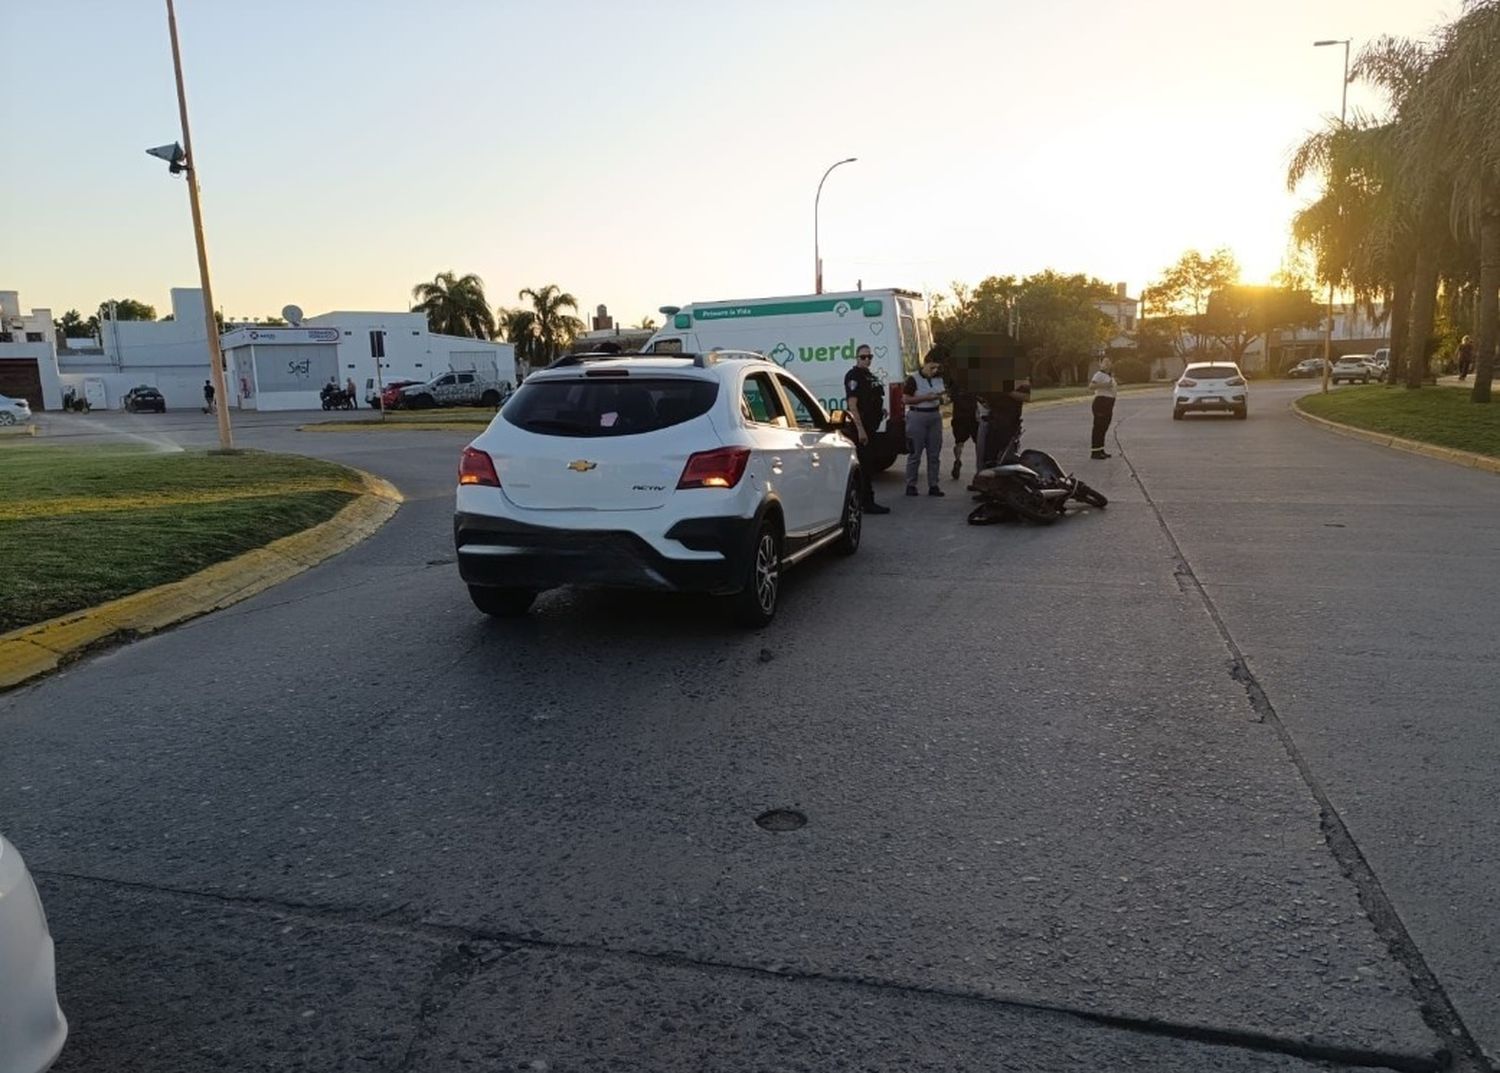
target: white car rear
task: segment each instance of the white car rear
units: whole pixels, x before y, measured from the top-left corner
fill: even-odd
[[[41,1073],[54,1063],[66,1040],[68,1025],[56,1001],[54,946],[35,885],[17,849],[0,836],[0,1073]]]
[[[570,585],[734,595],[741,617],[754,625],[768,622],[775,612],[782,569],[829,545],[851,554],[858,546],[862,518],[854,446],[796,377],[756,354],[717,353],[668,357],[579,355],[529,376],[490,425],[464,452],[457,495],[455,538],[460,573],[478,609],[494,615],[522,615],[541,590]]]
[[[1189,412],[1232,412],[1236,418],[1243,419],[1248,416],[1248,385],[1244,374],[1235,363],[1226,361],[1190,363],[1174,386],[1173,419],[1181,419]]]
[[[1379,378],[1374,362],[1374,356],[1370,354],[1348,354],[1335,359],[1330,375],[1331,382],[1338,385],[1341,381],[1367,383],[1373,378]]]

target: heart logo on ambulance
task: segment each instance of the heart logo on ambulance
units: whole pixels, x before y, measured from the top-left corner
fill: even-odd
[[[878,359],[882,359],[886,357],[887,351],[887,347],[883,346],[874,346],[872,349]]]
[[[870,325],[871,334],[880,335],[883,331],[883,323],[880,321],[873,321]]]
[[[769,358],[784,368],[788,367],[795,360],[796,354],[783,342],[778,344],[768,355]]]
[[[838,317],[843,318],[851,311],[851,307],[847,301],[841,301],[834,304],[833,311]]]

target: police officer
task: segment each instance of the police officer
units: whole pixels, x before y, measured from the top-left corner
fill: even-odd
[[[871,476],[873,472],[872,451],[873,437],[884,416],[882,387],[870,369],[873,359],[871,347],[862,343],[856,350],[855,363],[844,378],[847,412],[853,423],[857,457],[860,465],[860,485],[864,513],[885,515],[890,509],[874,502]]]

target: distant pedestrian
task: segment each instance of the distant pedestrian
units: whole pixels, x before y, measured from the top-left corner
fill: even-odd
[[[906,495],[918,495],[917,485],[923,453],[927,456],[928,495],[945,496],[939,485],[942,448],[942,418],[941,407],[946,388],[933,350],[916,373],[906,378],[902,388],[907,411],[905,424],[908,454],[906,465]]]
[[[354,408],[358,408],[357,391],[357,387],[353,377],[348,377],[346,384],[346,389],[349,401]]]
[[[1474,367],[1475,359],[1475,350],[1470,336],[1464,335],[1461,340],[1458,351],[1459,380],[1465,380]]]
[[[1118,384],[1112,372],[1112,360],[1106,356],[1089,383],[1093,392],[1092,411],[1091,459],[1107,459],[1112,456],[1105,450],[1105,438],[1112,419],[1118,391]]]
[[[203,388],[203,393],[205,404],[205,413],[216,413],[215,394],[215,390],[210,380],[205,380]]]

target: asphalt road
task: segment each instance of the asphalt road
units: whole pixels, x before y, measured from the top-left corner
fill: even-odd
[[[1500,942],[1495,643],[1500,574],[1500,479],[1333,436],[1294,420],[1285,405],[1304,386],[1260,386],[1251,420],[1170,420],[1161,395],[1122,399],[1115,460],[1086,461],[1087,410],[1045,409],[1027,418],[1028,441],[1079,467],[1112,501],[1048,529],[964,526],[967,497],[907,500],[889,475],[879,489],[896,513],[870,520],[857,558],[816,561],[790,577],[777,624],[756,635],[729,627],[711,601],[554,592],[522,623],[492,623],[471,610],[455,572],[448,524],[459,433],[298,433],[291,417],[245,415],[240,442],[349,461],[393,480],[409,498],[392,523],[362,546],[258,598],[0,698],[0,827],[28,856],[52,920],[72,1038],[58,1070],[838,1070],[1299,1070],[1360,1065],[1424,1068],[1473,1037],[1500,1056]],[[214,439],[206,417],[59,419],[50,440],[79,443],[120,432],[190,444]],[[800,831],[768,832],[754,819],[777,807],[806,814]]]

